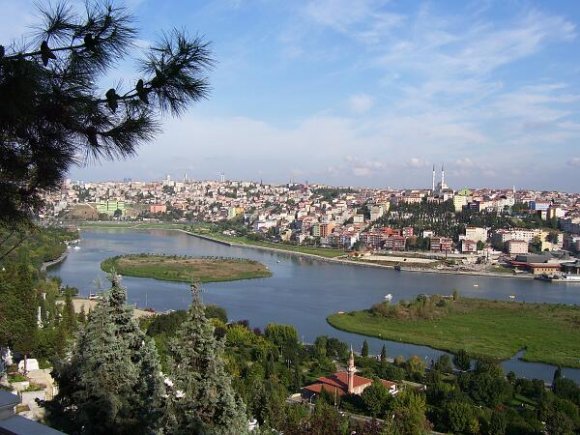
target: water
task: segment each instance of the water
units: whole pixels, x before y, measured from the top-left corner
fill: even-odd
[[[338,264],[287,254],[247,248],[232,247],[196,238],[180,232],[160,230],[146,230],[96,229],[82,231],[80,250],[70,250],[66,261],[50,270],[51,274],[60,276],[64,284],[79,288],[81,297],[107,287],[106,274],[100,270],[100,261],[115,255],[144,252],[183,255],[241,257],[257,260],[269,267],[273,274],[270,278],[204,284],[203,300],[207,304],[216,304],[225,308],[231,320],[248,319],[252,327],[264,327],[271,322],[292,324],[296,326],[304,342],[311,342],[319,335],[335,336],[359,350],[365,337],[336,330],[328,325],[325,319],[330,313],[363,309],[383,300],[385,294],[392,293],[394,302],[403,299],[412,299],[418,294],[450,294],[455,288],[464,296],[503,300],[514,294],[517,301],[580,304],[580,285],[548,283],[530,280],[459,275],[401,272],[391,270]],[[123,283],[127,287],[129,302],[138,306],[148,306],[160,311],[171,309],[186,309],[191,301],[188,285],[140,278],[123,277]],[[443,353],[427,347],[371,338],[367,338],[371,353],[378,354],[385,343],[390,357],[419,355],[429,362]],[[503,363],[505,371],[512,370],[521,376],[551,381],[555,368],[546,364],[526,363],[516,358]],[[580,370],[563,368],[563,374],[580,383]]]

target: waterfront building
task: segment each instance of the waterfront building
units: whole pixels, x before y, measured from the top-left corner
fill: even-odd
[[[477,242],[473,240],[464,239],[460,241],[461,245],[461,252],[464,253],[473,253],[477,252]]]
[[[398,251],[403,251],[405,248],[405,237],[398,235],[394,235],[387,237],[384,244],[384,248],[387,250]]]
[[[452,239],[444,237],[432,237],[430,244],[430,250],[436,252],[448,252],[452,251],[453,243]]]
[[[525,254],[527,253],[529,248],[529,244],[528,242],[524,240],[520,240],[512,239],[513,240],[508,240],[506,244],[508,255],[512,256],[520,254]]]
[[[469,226],[465,230],[465,234],[464,239],[471,240],[476,242],[480,241],[482,242],[486,242],[488,238],[488,230],[485,228]]]

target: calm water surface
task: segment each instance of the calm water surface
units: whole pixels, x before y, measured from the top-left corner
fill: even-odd
[[[326,323],[327,315],[340,311],[364,309],[383,300],[386,293],[391,293],[394,301],[413,298],[418,294],[448,294],[456,288],[461,295],[491,299],[506,300],[513,294],[518,301],[580,304],[580,285],[546,283],[532,280],[441,274],[401,272],[385,269],[335,264],[298,256],[249,248],[231,247],[193,237],[181,232],[160,230],[95,229],[82,231],[79,249],[71,249],[67,258],[62,264],[51,269],[50,273],[60,277],[64,283],[78,288],[82,297],[107,286],[106,274],[100,270],[100,261],[115,255],[146,252],[182,255],[239,257],[257,260],[269,267],[273,274],[270,278],[204,284],[203,300],[207,304],[216,304],[225,308],[231,320],[248,319],[252,327],[264,328],[270,322],[294,324],[305,342],[311,342],[319,335],[335,336],[359,349],[365,337],[335,330]],[[187,284],[166,282],[140,278],[122,277],[128,292],[129,302],[138,306],[148,306],[160,311],[171,309],[186,309],[191,300]],[[385,343],[390,357],[420,355],[428,362],[443,353],[428,347],[367,338],[372,353],[378,354]],[[551,381],[555,367],[543,364],[526,363],[516,358],[502,363],[506,371],[512,370],[521,376]],[[580,382],[580,370],[563,369],[563,374]]]

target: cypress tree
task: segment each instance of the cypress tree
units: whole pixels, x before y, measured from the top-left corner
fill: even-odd
[[[168,390],[164,426],[166,433],[184,433],[243,434],[248,432],[248,424],[244,404],[237,398],[231,385],[231,379],[226,372],[223,359],[224,341],[216,338],[214,334],[214,327],[205,315],[205,308],[200,298],[198,285],[192,285],[193,301],[189,311],[187,320],[183,322],[169,348],[170,386]]]
[[[386,345],[383,345],[381,351],[380,357],[380,361],[383,363],[386,362],[387,356],[387,354]]]
[[[59,386],[59,394],[51,401],[46,403],[49,424],[69,433],[81,432],[96,433],[155,433],[160,415],[163,390],[159,361],[154,344],[139,328],[132,316],[132,309],[126,306],[126,292],[119,284],[118,279],[113,275],[113,286],[104,299],[92,312],[73,349],[71,359],[55,367],[53,374]]]
[[[369,352],[369,348],[367,340],[364,340],[363,343],[361,351],[361,356],[364,357],[368,357]]]
[[[77,318],[71,296],[68,292],[65,297],[65,304],[64,309],[62,315],[62,322],[64,327],[68,334],[72,334],[76,330],[77,326]]]

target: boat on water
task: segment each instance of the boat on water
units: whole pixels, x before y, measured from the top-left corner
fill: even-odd
[[[535,279],[548,282],[580,283],[580,275],[568,275],[564,274],[551,276],[544,274],[538,276],[536,276]]]
[[[388,293],[390,294],[385,295],[384,298],[386,301],[391,302],[393,298],[392,294]]]
[[[514,295],[509,295],[508,298],[513,300],[514,299],[517,297]]]

